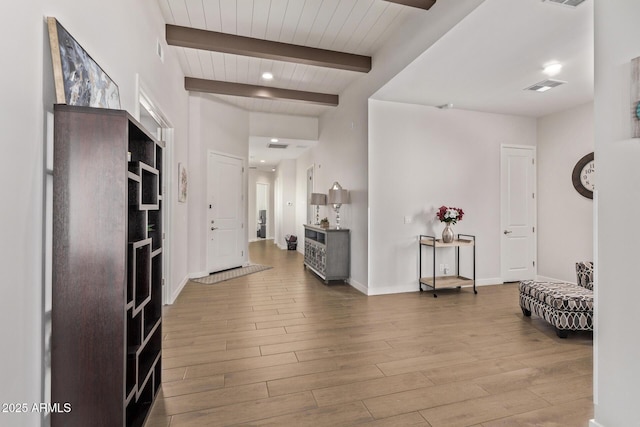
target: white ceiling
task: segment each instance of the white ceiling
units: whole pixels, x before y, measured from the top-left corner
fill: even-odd
[[[536,117],[540,117],[591,101],[593,97],[593,0],[588,0],[577,7],[573,8],[539,0],[487,0],[375,94],[376,99],[436,106],[451,103],[456,108],[478,111]],[[544,66],[557,61],[563,65],[561,72],[551,78],[568,82],[544,93],[522,90],[548,78],[542,71]]]
[[[576,9],[539,0],[487,0],[375,94],[376,99],[435,106],[449,103],[460,109],[538,117],[566,109],[593,100],[593,0],[588,0]],[[157,0],[167,23],[299,45],[373,56],[389,35],[414,14],[438,13],[439,7],[426,11],[378,0]],[[340,94],[362,73],[171,46],[177,51],[185,76],[324,93]],[[223,101],[250,111],[296,115],[319,116],[333,107],[302,103],[208,94]],[[250,165],[268,169],[295,151],[265,150],[266,139],[252,138],[250,142]],[[522,90],[547,78],[542,71],[543,66],[554,61],[563,63],[561,74],[551,77],[568,83],[543,93]],[[288,141],[297,152],[310,141]],[[276,78],[269,82],[260,79],[263,71],[271,71]],[[258,164],[264,158],[265,164]]]
[[[158,0],[164,16],[166,23],[280,42],[370,56],[381,46],[387,35],[403,22],[411,13],[428,13],[417,9],[378,0]],[[339,94],[362,73],[327,68],[171,46],[178,51],[183,71],[189,77],[277,87],[296,90],[335,94]],[[242,97],[215,95],[227,102],[248,110],[271,113],[319,116],[331,107],[285,101],[264,100]],[[262,80],[260,75],[266,71],[272,72],[276,78],[269,82]]]

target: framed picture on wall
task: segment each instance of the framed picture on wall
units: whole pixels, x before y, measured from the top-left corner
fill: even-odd
[[[119,90],[116,84],[54,17],[48,17],[47,21],[52,59],[56,98],[56,103],[99,108],[120,109],[120,103]]]
[[[185,203],[187,199],[187,183],[188,181],[186,168],[181,164],[183,163],[178,163],[178,180],[179,184],[178,195],[178,202]]]

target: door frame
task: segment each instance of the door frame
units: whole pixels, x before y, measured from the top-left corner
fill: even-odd
[[[224,152],[208,149],[205,172],[206,192],[206,198],[208,198],[210,184],[208,180],[209,170],[209,161],[211,154],[230,158],[240,160],[242,165],[241,189],[242,193],[241,196],[242,228],[244,231],[242,241],[244,256],[242,266],[249,265],[247,230],[248,224],[248,204],[247,200],[248,186],[247,159],[244,157]],[[210,267],[209,260],[210,258],[208,237],[205,240],[205,270],[210,274]],[[203,225],[204,229],[208,236],[209,221],[207,209],[208,200],[205,200],[204,208],[205,212]]]
[[[162,301],[163,305],[172,304],[178,295],[173,295],[171,283],[171,253],[172,231],[172,201],[173,189],[171,177],[173,172],[172,168],[174,155],[174,127],[163,111],[153,99],[137,73],[136,75],[136,88],[138,101],[135,105],[134,113],[137,120],[140,121],[141,108],[145,108],[160,126],[161,134],[159,138],[165,143],[162,159],[163,163],[162,167],[163,175],[161,184],[162,188],[163,201],[162,210],[162,226],[164,235],[162,239],[163,262],[162,271]]]
[[[511,144],[500,144],[500,224],[499,235],[500,243],[500,272],[503,283],[506,276],[505,270],[506,268],[506,249],[503,244],[502,234],[506,227],[506,219],[504,216],[504,208],[505,204],[504,195],[502,190],[503,186],[503,181],[506,177],[505,165],[503,161],[503,153],[505,149],[518,149],[529,150],[532,154],[533,162],[534,166],[533,171],[533,202],[531,205],[532,212],[530,212],[534,229],[531,240],[533,260],[533,272],[534,278],[536,278],[538,269],[537,254],[537,202],[538,198],[537,191],[537,151],[535,146]]]

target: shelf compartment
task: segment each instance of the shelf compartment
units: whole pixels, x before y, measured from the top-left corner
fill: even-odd
[[[160,210],[149,210],[147,213],[148,217],[147,230],[147,236],[152,239],[152,248],[154,251],[162,247],[162,216]],[[161,207],[161,202],[159,202],[159,206]]]
[[[151,298],[151,239],[147,239],[129,244],[129,261],[128,288],[132,289],[134,306],[134,315],[141,310],[144,305],[148,303]]]
[[[435,284],[437,289],[448,288],[452,288],[464,286],[469,285],[473,285],[473,279],[468,278],[461,276],[436,276],[435,279]],[[420,283],[434,288],[434,281],[432,277],[423,277],[420,279]]]
[[[159,174],[156,169],[144,163],[140,162],[138,165],[138,174],[141,179],[141,189],[139,193],[138,204],[139,209],[144,210],[159,210]]]
[[[435,245],[433,239],[421,239],[420,244],[429,246],[442,247],[453,247],[470,246],[474,246],[474,241],[465,239],[457,239],[450,243],[445,243],[440,239],[435,239]]]
[[[161,347],[161,327],[156,327],[153,332],[140,351],[138,357],[138,364],[137,369],[138,373],[137,380],[139,385],[143,384],[151,372],[153,365],[157,362]]]

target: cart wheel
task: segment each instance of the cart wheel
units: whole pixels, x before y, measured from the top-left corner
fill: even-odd
[[[477,290],[474,290],[474,294],[477,294],[478,293]]]
[[[434,293],[433,296],[435,298],[437,298],[437,294]]]

